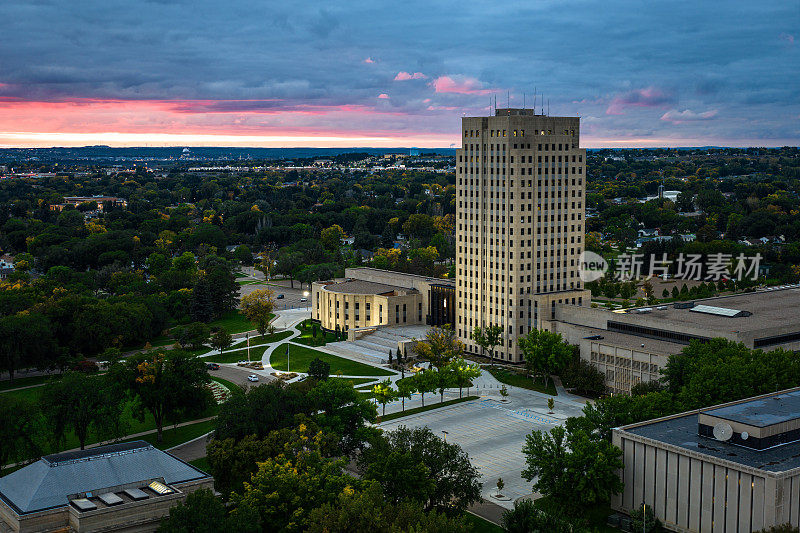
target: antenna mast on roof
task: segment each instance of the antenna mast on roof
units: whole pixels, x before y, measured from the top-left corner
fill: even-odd
[[[548,112],[547,110],[547,115],[550,116],[550,103],[548,98],[547,102],[547,106]]]

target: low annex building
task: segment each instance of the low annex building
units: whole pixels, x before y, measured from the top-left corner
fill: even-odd
[[[123,531],[127,533],[156,531],[162,517],[168,514],[170,507],[185,499],[188,493],[201,488],[213,488],[213,477],[142,440],[102,446],[86,450],[48,455],[34,463],[0,478],[0,533],[13,532],[18,533],[52,531],[97,532]]]
[[[591,363],[606,375],[606,385],[611,393],[628,394],[636,383],[659,379],[661,369],[667,362],[669,356],[681,352],[692,340],[707,341],[713,338],[723,338],[742,343],[749,348],[767,351],[782,348],[793,350],[800,350],[800,287],[793,285],[746,293],[647,307],[613,311],[606,309],[557,304],[551,321],[543,323],[543,328],[563,334],[566,341],[580,346],[581,358]]]
[[[785,523],[800,526],[800,387],[788,390],[617,428],[612,432],[612,442],[623,451],[622,477],[625,491],[612,499],[612,508],[628,513],[646,503],[668,529],[680,532],[724,531],[728,533],[750,532]]]
[[[429,325],[453,324],[455,296],[453,280],[441,279],[363,267],[346,269],[344,279],[321,281],[312,284],[312,318],[319,321],[325,330],[346,330],[365,327],[384,326]]]

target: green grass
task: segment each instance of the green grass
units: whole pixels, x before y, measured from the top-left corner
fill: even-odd
[[[460,403],[477,399],[480,397],[476,396],[466,396],[466,397],[440,402],[431,403],[423,407],[419,407],[399,412],[389,414],[378,418],[378,422],[384,422],[427,411]]]
[[[45,376],[36,376],[16,378],[12,382],[8,380],[0,381],[0,391],[12,390],[17,388],[43,384],[47,383],[51,380],[60,379],[60,375]]]
[[[42,394],[47,387],[45,386],[30,387],[32,388],[14,389],[8,390],[2,393],[7,397],[12,396],[16,398],[30,402],[38,402]]]
[[[362,376],[389,376],[394,373],[387,370],[356,362],[319,351],[309,347],[294,344],[290,346],[289,366],[288,371],[307,373],[309,364],[313,359],[318,358],[330,364],[330,372],[332,376],[339,372],[343,375]],[[286,347],[288,343],[283,343],[274,350],[270,357],[270,363],[276,370],[287,371]]]
[[[213,430],[213,421],[210,420],[186,425],[178,428],[166,426],[162,433],[163,439],[161,443],[157,442],[157,432],[152,432],[141,436],[126,440],[125,442],[136,440],[143,440],[150,443],[157,448],[162,449],[167,449],[189,441],[201,436]]]
[[[207,457],[204,457],[190,461],[188,462],[195,467],[200,469],[209,474],[211,470]]]
[[[254,328],[253,324],[242,314],[238,311],[234,310],[224,314],[222,317],[207,324],[212,328],[224,328],[229,334],[245,332],[253,330]]]
[[[295,342],[310,346],[323,346],[329,342],[334,342],[337,341],[333,332],[325,332],[317,323],[317,336],[315,339],[312,335],[313,331],[313,323],[310,319],[302,322],[297,328],[301,331],[301,335],[292,340]]]
[[[247,360],[247,348],[224,352],[221,356],[218,352],[204,358],[202,358],[210,362],[225,363],[236,363],[241,360]],[[250,361],[261,361],[263,354],[267,347],[265,346],[255,348],[250,348]]]
[[[505,530],[501,527],[479,516],[467,512],[463,515],[466,521],[471,527],[471,531],[474,533],[503,533]]]
[[[232,394],[241,392],[245,392],[240,386],[228,380],[212,375],[211,374],[211,379],[216,382],[227,387]]]
[[[336,379],[343,379],[349,381],[356,389],[360,385],[367,383],[375,382],[375,378],[338,378]],[[336,378],[336,376],[335,375],[330,377]],[[371,384],[370,387],[371,389]]]
[[[262,335],[250,338],[250,345],[255,346],[259,344],[264,344],[277,342],[287,338],[294,333],[290,330],[270,334]],[[234,349],[244,347],[248,344],[246,339],[236,343],[231,347]]]
[[[492,374],[496,379],[502,383],[516,387],[524,388],[553,396],[557,396],[557,392],[551,379],[548,376],[546,385],[539,381],[518,372],[496,367],[492,368],[487,366],[482,369]]]

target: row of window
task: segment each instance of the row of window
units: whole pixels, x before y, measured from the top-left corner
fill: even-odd
[[[560,156],[537,155],[537,163],[566,163],[570,161],[569,155]],[[495,157],[497,157],[496,162],[506,163],[506,155],[493,155],[485,156],[484,154],[482,162],[495,162]],[[481,156],[477,155],[470,155],[468,156],[463,154],[459,156],[459,162],[481,162]],[[518,156],[518,163],[533,163],[533,155],[522,156]],[[577,162],[582,163],[582,155],[572,155],[571,160],[573,163]],[[508,161],[513,164],[515,156],[511,155]]]
[[[571,173],[573,175],[578,175],[582,174],[582,167],[555,167],[543,167],[539,166],[536,173],[533,167],[526,167],[520,169],[519,175],[537,175],[541,176],[556,175],[567,175]],[[488,168],[484,167],[482,173],[477,166],[458,167],[458,173],[462,175],[467,174],[502,175],[506,175],[506,166],[497,168],[497,172],[495,172],[495,166],[490,165]],[[512,176],[515,175],[513,166],[508,174]],[[550,173],[551,168],[554,170]]]
[[[481,181],[485,183],[480,184],[478,179],[474,179],[470,178],[459,178],[459,185],[464,185],[470,187],[500,187],[505,188],[506,184],[504,179],[495,180],[492,178],[484,177]],[[550,182],[546,177],[543,184],[541,179],[537,180],[537,187],[560,186],[569,186],[569,179],[558,176],[554,178]],[[582,186],[582,178],[572,178],[572,186]],[[519,181],[520,187],[525,188],[526,184],[525,179]],[[533,180],[527,180],[528,187],[533,187]],[[515,187],[513,178],[509,183],[510,188]]]
[[[489,138],[494,138],[507,137],[507,130],[493,129],[487,130]],[[481,136],[481,130],[464,130],[464,138],[475,138]],[[533,129],[533,135],[553,135],[555,130],[549,129],[545,130],[541,129]],[[511,131],[511,136],[516,137],[525,137],[525,129],[516,130],[516,129]],[[564,129],[560,134],[563,135],[575,135],[575,129]],[[557,135],[560,133],[556,132],[555,134]],[[541,150],[541,145],[539,149]]]
[[[551,210],[562,209],[582,209],[582,202],[568,202],[552,202],[549,207]],[[459,200],[459,208],[480,209],[481,203],[478,201],[463,201]],[[498,202],[489,202],[488,209],[494,209],[495,204],[499,205],[498,210],[505,211],[506,209],[506,203]],[[508,211],[514,211],[514,203],[510,203]],[[531,206],[526,210],[533,211],[532,206],[534,204],[520,204]],[[540,212],[543,209],[541,204],[537,204],[537,208]],[[483,201],[483,210],[487,210],[487,203]],[[547,204],[544,204],[544,209],[548,208]],[[521,211],[525,211],[524,206],[521,210]]]

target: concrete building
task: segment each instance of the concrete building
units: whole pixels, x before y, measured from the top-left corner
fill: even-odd
[[[344,279],[316,282],[312,284],[312,318],[319,321],[323,328],[330,330],[340,329],[345,330],[378,326],[432,325],[453,324],[455,296],[454,281],[364,267],[346,269]]]
[[[670,355],[678,353],[693,340],[705,341],[719,337],[742,343],[749,348],[769,350],[780,348],[800,351],[800,287],[795,285],[753,292],[657,306],[619,311],[570,305],[556,305],[554,319],[543,322],[546,328],[562,334],[568,342],[579,345],[582,359],[590,362],[606,375],[606,384],[611,393],[629,393],[632,386],[640,382],[658,379],[660,370],[667,362]]]
[[[533,329],[541,328],[543,319],[550,319],[557,303],[581,305],[590,300],[590,292],[583,290],[579,274],[579,259],[584,247],[584,207],[586,152],[579,147],[579,119],[575,117],[554,117],[538,115],[531,109],[497,109],[495,116],[462,118],[462,147],[456,151],[457,226],[456,267],[456,331],[470,352],[480,353],[480,349],[470,338],[475,326],[502,325],[504,332],[504,345],[496,349],[497,357],[513,362],[523,361],[515,340]]]
[[[625,487],[623,493],[612,498],[612,508],[628,513],[646,503],[668,529],[680,532],[710,532],[743,533],[786,523],[800,526],[800,388],[788,390],[613,429],[612,442],[623,451],[624,466],[621,474]]]
[[[127,533],[156,531],[162,517],[168,514],[170,507],[185,499],[188,493],[201,488],[213,488],[213,477],[142,440],[93,448],[88,450],[55,454],[42,457],[39,461],[0,478],[0,532],[45,532],[49,531],[102,532],[123,531]]]

